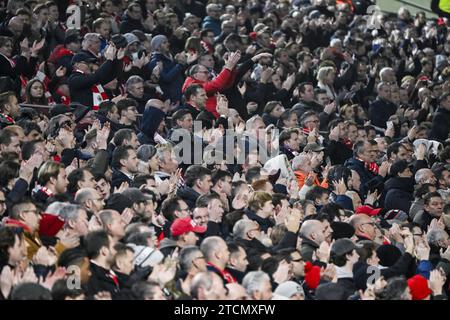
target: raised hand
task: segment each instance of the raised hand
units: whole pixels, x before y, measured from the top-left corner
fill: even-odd
[[[239,50],[237,50],[237,51],[230,54],[225,62],[225,66],[224,67],[230,70],[233,70],[239,61],[241,57],[241,54]]]
[[[131,208],[127,208],[122,212],[121,217],[122,219],[126,225],[130,224],[134,216],[133,210]]]
[[[34,41],[32,46],[31,49],[31,55],[33,56],[37,56],[37,55],[42,48],[44,47],[45,43],[45,38],[44,38],[39,41]]]
[[[61,66],[56,70],[55,75],[60,78],[65,76],[67,71],[67,69],[63,66]]]

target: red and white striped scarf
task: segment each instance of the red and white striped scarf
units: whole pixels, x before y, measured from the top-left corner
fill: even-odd
[[[109,99],[108,95],[106,93],[103,88],[101,84],[97,84],[99,85],[94,85],[91,90],[92,90],[93,96],[93,102],[92,109],[94,110],[98,110],[99,108],[99,104],[104,101],[108,101]]]

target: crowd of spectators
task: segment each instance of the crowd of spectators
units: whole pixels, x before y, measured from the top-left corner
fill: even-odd
[[[405,7],[393,15],[374,9],[372,0],[57,0],[0,0],[0,299],[22,300],[29,299],[278,300],[443,300],[449,295],[450,255],[450,38],[448,17],[430,18],[422,11],[413,16]]]

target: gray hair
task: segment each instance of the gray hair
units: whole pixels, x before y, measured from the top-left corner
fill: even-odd
[[[114,210],[106,209],[107,210],[103,210],[99,213],[99,217],[101,222],[103,226],[106,226],[112,223],[113,221],[113,213],[117,211]]]
[[[84,50],[90,42],[96,40],[100,38],[100,34],[96,33],[87,33],[84,37],[82,41],[82,46]]]
[[[213,283],[213,276],[216,275],[212,272],[201,272],[194,276],[194,277],[191,283],[190,290],[190,294],[192,298],[197,299],[198,297],[198,291],[201,287],[207,290],[211,290]]]
[[[201,244],[200,248],[204,255],[207,260],[212,260],[210,259],[217,250],[220,243],[225,241],[220,237],[216,236],[213,236],[205,238]]]
[[[266,282],[270,282],[270,278],[265,272],[261,271],[252,271],[247,274],[243,279],[242,284],[243,286],[246,290],[247,294],[251,295],[256,291],[261,291],[264,289],[263,287]]]
[[[200,252],[201,254],[201,250],[196,246],[188,246],[183,248],[180,252],[179,259],[179,263],[181,270],[185,271],[186,273],[192,267],[192,263],[197,253]]]
[[[445,241],[448,237],[448,233],[447,235],[446,231],[439,229],[431,229],[427,234],[427,240],[430,245],[434,245],[439,247],[439,242],[441,241]]]
[[[238,221],[237,221],[234,226],[233,229],[233,235],[235,239],[244,239],[248,231],[251,229],[252,225],[252,221],[248,219],[242,219]]]
[[[310,161],[310,157],[308,155],[304,154],[300,154],[293,159],[292,164],[292,168],[294,171],[298,170],[302,168],[304,163],[308,161]]]
[[[156,151],[154,146],[147,144],[143,144],[145,145],[141,145],[137,150],[137,157],[138,159],[143,161],[147,161],[151,158],[152,154],[154,155]]]
[[[76,192],[75,197],[74,199],[76,203],[80,204],[84,204],[86,201],[91,199],[92,197],[92,192],[96,192],[96,190],[92,188],[82,188]]]
[[[420,182],[426,175],[428,173],[432,170],[427,168],[422,168],[417,171],[414,178],[416,183],[420,183]]]
[[[73,204],[70,204],[65,206],[61,209],[59,214],[62,219],[66,222],[66,224],[70,221],[77,221],[79,217],[79,211],[81,210],[85,210],[82,206]]]
[[[127,79],[125,86],[127,91],[132,87],[130,86],[140,83],[144,83],[144,79],[137,75],[134,75]]]
[[[173,149],[172,145],[168,144],[162,144],[164,145],[159,145],[157,148],[156,156],[159,161],[164,162],[165,160],[165,155],[168,151],[170,154],[173,150]]]
[[[47,213],[55,215],[60,215],[61,209],[62,209],[67,206],[68,206],[68,204],[63,202],[57,201],[56,201],[47,206],[46,210],[44,211]]]

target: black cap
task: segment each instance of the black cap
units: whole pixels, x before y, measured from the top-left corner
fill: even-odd
[[[64,114],[70,112],[72,112],[76,109],[72,106],[70,106],[62,104],[56,104],[50,108],[50,116],[51,118],[61,114]]]
[[[390,173],[392,176],[396,176],[400,173],[404,171],[408,168],[408,164],[406,160],[401,160],[392,164],[390,168]]]
[[[350,238],[355,234],[355,230],[353,226],[347,223],[343,222],[332,222],[330,225],[333,231],[332,236],[332,238],[336,240],[339,239],[346,238]]]
[[[386,267],[390,267],[394,265],[402,255],[401,251],[396,246],[389,244],[384,244],[386,245],[381,245],[376,251],[378,256],[380,260],[380,265]]]
[[[113,193],[108,199],[106,205],[104,209],[112,209],[117,211],[121,213],[127,208],[131,208],[133,204],[131,200],[126,196],[122,194],[118,193]]]
[[[336,255],[337,256],[343,256],[343,255],[351,253],[356,247],[354,243],[349,239],[343,238],[344,239],[339,239],[335,241],[331,247],[331,253]]]
[[[111,37],[111,42],[115,45],[117,49],[126,48],[128,44],[128,42],[126,38],[122,35],[120,34],[116,34]]]
[[[81,42],[82,40],[82,39],[78,31],[71,29],[70,29],[68,30],[67,31],[65,35],[64,42],[65,46],[66,45],[70,43],[77,42]]]
[[[91,109],[88,107],[76,102],[72,102],[70,105],[70,107],[72,107],[74,111],[73,112],[75,116],[75,122],[79,122],[80,120],[84,118],[84,117]]]
[[[93,56],[88,54],[84,52],[81,52],[74,55],[71,61],[71,64],[74,65],[75,63],[84,62],[92,63],[96,62],[96,60]]]

